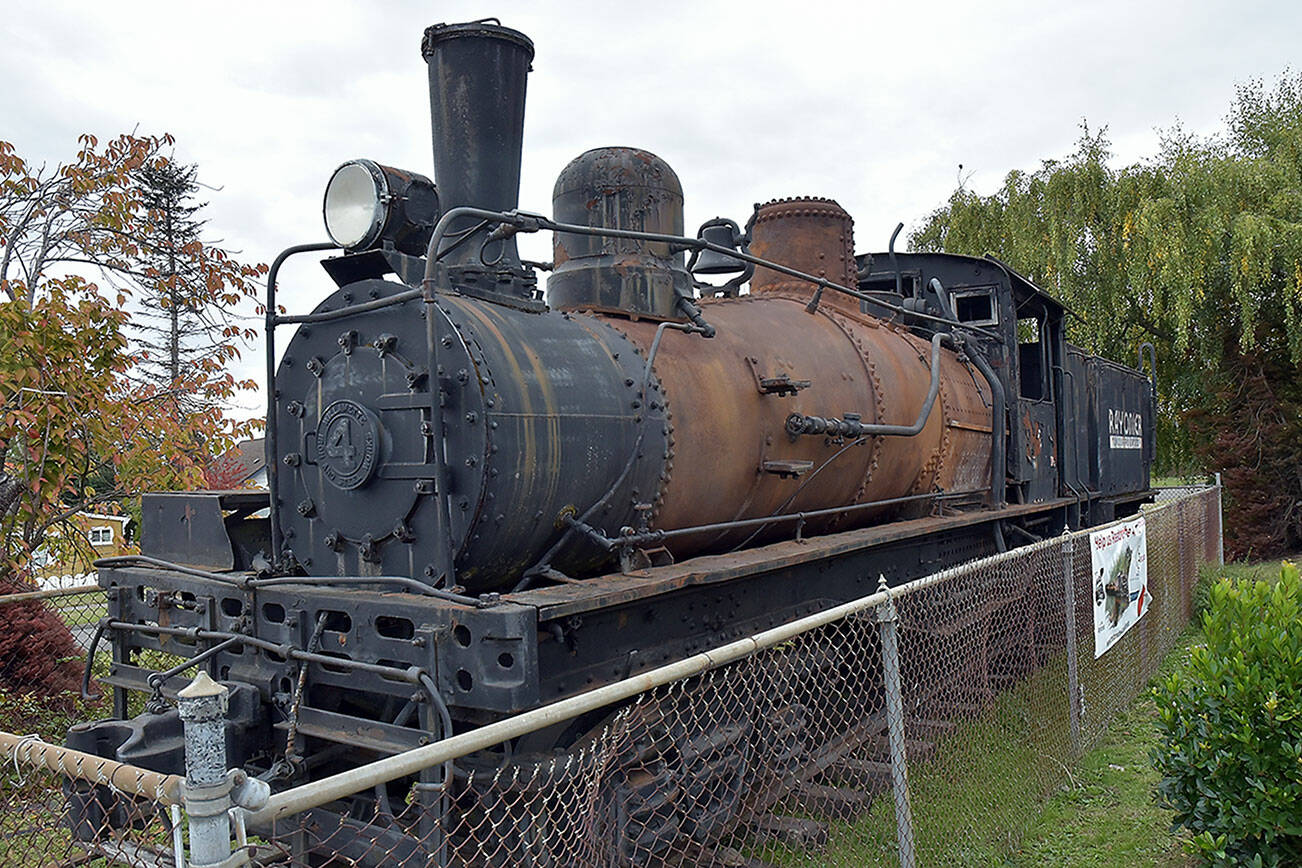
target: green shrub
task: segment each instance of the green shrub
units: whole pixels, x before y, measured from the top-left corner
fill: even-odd
[[[1284,562],[1278,582],[1221,580],[1210,588],[1208,609],[1202,618],[1206,644],[1194,647],[1185,669],[1159,681],[1153,692],[1159,709],[1159,745],[1153,756],[1162,778],[1157,795],[1160,802],[1175,811],[1174,826],[1188,828],[1197,851],[1215,865],[1289,866],[1302,864],[1302,583],[1297,566]]]

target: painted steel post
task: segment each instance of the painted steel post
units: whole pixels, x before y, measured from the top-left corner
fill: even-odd
[[[1079,755],[1081,747],[1080,708],[1080,696],[1076,620],[1076,606],[1074,588],[1074,537],[1068,532],[1063,543],[1063,571],[1065,602],[1065,628],[1067,648],[1067,671],[1070,732],[1074,754]]]
[[[878,593],[887,593],[887,599],[876,607],[876,616],[880,635],[892,784],[897,827],[897,842],[901,868],[916,868],[915,846],[908,781],[898,637],[898,614],[883,574],[879,579]]]
[[[183,723],[186,772],[184,799],[190,832],[190,868],[207,868],[233,866],[247,860],[233,859],[229,815],[233,782],[227,771],[227,752],[225,738],[225,721],[229,698],[229,689],[215,682],[202,669],[192,682],[177,693],[179,714]]]
[[[1217,525],[1216,529],[1217,537],[1217,563],[1222,566],[1224,565],[1223,524],[1223,515],[1222,511],[1223,495],[1221,472],[1215,472],[1216,505]]]

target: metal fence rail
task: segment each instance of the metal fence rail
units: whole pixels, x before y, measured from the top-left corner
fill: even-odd
[[[1104,734],[1113,718],[1141,690],[1190,618],[1199,567],[1219,558],[1219,488],[1208,488],[1146,509],[1149,611],[1116,645],[1094,658],[1095,589],[1087,532],[1064,535],[882,592],[604,688],[273,796],[264,809],[234,812],[235,859],[262,865],[705,866],[990,864],[1010,854],[1048,794],[1067,780],[1071,764]],[[18,775],[0,791],[0,865],[73,864],[172,865],[174,827],[170,791],[136,789],[102,773],[38,758],[31,739],[0,736],[0,747]],[[520,735],[581,718],[576,740],[563,754],[514,753],[505,746]]]

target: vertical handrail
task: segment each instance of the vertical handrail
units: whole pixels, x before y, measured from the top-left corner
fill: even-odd
[[[299,253],[340,249],[334,242],[317,242],[291,246],[282,251],[273,262],[268,272],[265,309],[267,410],[265,436],[265,447],[270,505],[269,518],[271,537],[271,559],[273,570],[280,569],[283,543],[279,510],[279,464],[275,377],[275,329],[278,323],[276,303],[276,285],[280,268],[288,258]]]

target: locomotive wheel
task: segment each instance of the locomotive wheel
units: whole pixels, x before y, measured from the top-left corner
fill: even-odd
[[[611,736],[623,742],[623,749],[600,770],[594,821],[600,849],[594,856],[604,865],[632,868],[692,863],[692,856],[730,830],[744,808],[751,784],[753,723],[747,718],[708,723],[670,707],[632,707],[621,720],[620,711],[607,715],[582,738],[551,756],[519,757],[503,766],[500,754],[462,760],[458,767],[467,770],[480,766],[458,801],[461,829],[483,830],[477,843],[462,839],[453,843],[454,851],[466,846],[475,864],[543,868],[568,864],[576,828],[565,828],[551,810],[566,810],[555,802],[554,772],[563,775],[570,761],[578,761],[593,744]],[[785,727],[786,743],[774,747],[791,762],[798,762],[804,744],[790,745],[792,727]],[[802,717],[793,731],[803,728]]]

